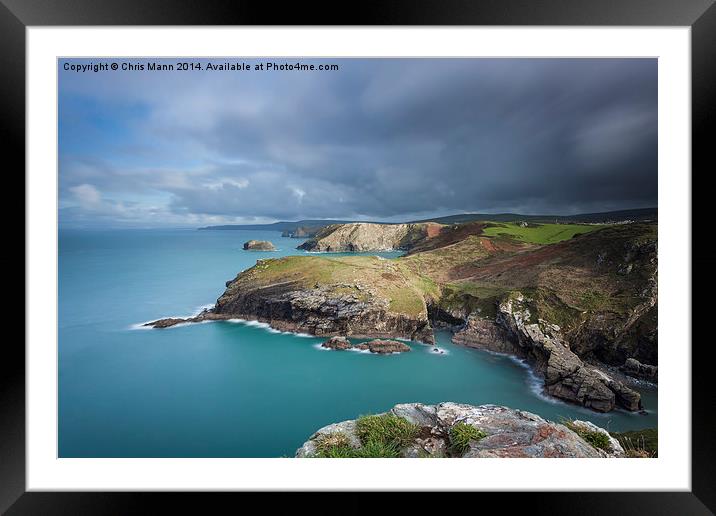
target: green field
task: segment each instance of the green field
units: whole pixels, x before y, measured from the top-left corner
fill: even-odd
[[[524,227],[516,223],[489,223],[484,230],[484,234],[488,236],[508,236],[525,242],[539,244],[550,244],[570,239],[577,234],[588,233],[605,227],[605,225],[560,224],[539,224],[531,223]]]

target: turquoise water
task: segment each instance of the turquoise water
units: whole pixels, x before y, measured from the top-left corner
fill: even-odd
[[[643,391],[647,416],[618,412],[603,415],[541,397],[529,370],[510,358],[452,345],[446,332],[436,334],[443,354],[434,353],[431,347],[411,342],[412,352],[385,356],[349,351],[329,351],[318,348],[322,339],[275,332],[259,325],[234,322],[216,322],[181,326],[164,330],[134,329],[138,323],[162,317],[188,315],[215,301],[227,281],[262,258],[304,253],[294,249],[301,241],[281,237],[278,232],[241,231],[151,230],[59,231],[59,456],[64,457],[267,457],[290,456],[312,432],[325,424],[387,409],[397,403],[449,401],[502,404],[533,412],[549,419],[568,417],[587,419],[615,431],[657,426],[655,390]],[[278,247],[278,252],[254,252],[241,250],[244,240],[269,239]],[[388,258],[400,253],[381,253]]]

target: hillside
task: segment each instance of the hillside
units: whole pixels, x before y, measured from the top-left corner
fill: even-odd
[[[525,221],[547,223],[583,223],[587,224],[616,222],[621,221],[656,221],[658,217],[658,208],[645,208],[643,209],[621,210],[617,211],[568,215],[528,215],[511,213],[491,214],[484,213],[462,214],[401,222],[404,223],[416,223],[433,222],[445,225],[450,225],[478,221],[513,222]],[[400,224],[395,222],[390,222],[350,220],[333,220],[314,219],[310,220],[287,221],[265,224],[236,224],[201,227],[200,230],[272,230],[291,233],[301,227],[314,228],[322,228],[330,225],[363,222],[371,222],[377,224]]]

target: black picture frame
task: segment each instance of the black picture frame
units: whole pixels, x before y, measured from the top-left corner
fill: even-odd
[[[99,25],[527,25],[690,26],[692,42],[692,277],[698,278],[698,289],[692,290],[692,317],[692,433],[692,492],[550,493],[510,494],[509,509],[552,514],[709,514],[716,510],[716,425],[711,342],[706,333],[698,340],[696,329],[704,327],[712,311],[707,301],[698,302],[698,293],[714,293],[712,275],[716,261],[698,237],[708,233],[710,222],[710,190],[704,187],[708,171],[716,170],[712,141],[716,122],[716,7],[713,0],[625,0],[617,1],[559,0],[450,0],[419,2],[414,0],[366,1],[349,4],[338,2],[298,2],[279,4],[270,1],[222,0],[198,2],[190,0],[0,0],[0,140],[6,149],[2,156],[12,158],[16,170],[25,170],[25,31],[28,26]],[[25,492],[25,352],[18,339],[6,339],[2,348],[2,389],[0,396],[0,509],[8,514],[130,514],[152,512],[158,503],[168,513],[173,505],[208,513],[207,504],[226,503],[231,496],[254,497],[250,494],[170,493],[91,493]],[[324,504],[329,511],[339,502],[347,511],[366,512],[371,499],[354,494]],[[481,502],[494,501],[486,499],[500,494],[479,494]],[[272,495],[272,504],[281,503],[285,497]],[[422,504],[423,496],[413,495],[412,500]]]

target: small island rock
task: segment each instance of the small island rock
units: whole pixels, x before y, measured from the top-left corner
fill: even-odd
[[[392,340],[387,340],[375,339],[368,342],[357,345],[356,348],[364,350],[367,349],[372,353],[384,354],[393,353],[408,352],[412,349],[403,342]]]
[[[276,250],[272,243],[268,241],[250,240],[243,244],[243,249],[246,250],[269,251],[274,251]]]
[[[321,347],[336,350],[344,350],[352,348],[351,344],[346,337],[334,336],[329,339],[321,344]]]

